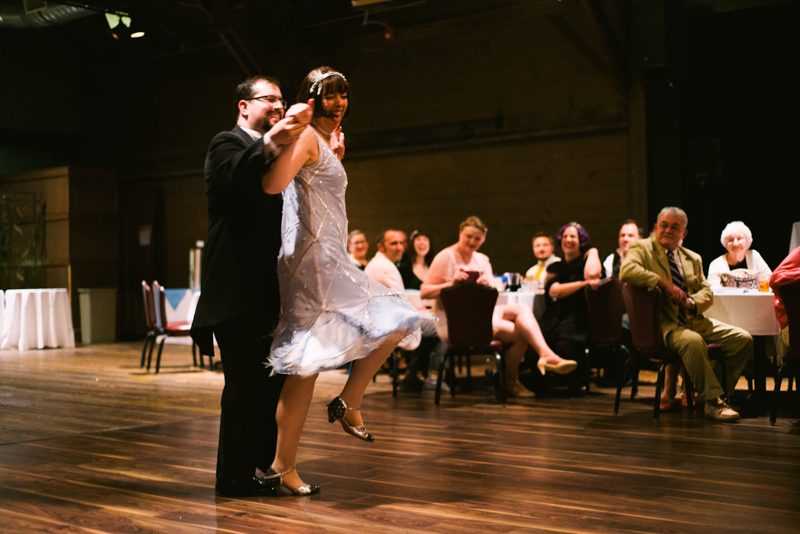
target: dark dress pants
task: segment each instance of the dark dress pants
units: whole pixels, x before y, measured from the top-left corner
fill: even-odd
[[[266,471],[274,459],[277,437],[276,410],[285,375],[270,376],[271,368],[266,368],[264,363],[268,358],[272,337],[263,337],[267,322],[263,315],[250,307],[235,319],[213,328],[219,346],[225,381],[222,397],[218,454],[216,476],[223,479],[245,478],[253,476],[256,468]]]

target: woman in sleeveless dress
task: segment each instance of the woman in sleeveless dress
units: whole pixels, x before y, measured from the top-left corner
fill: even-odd
[[[439,320],[435,327],[441,340],[447,341],[447,321],[440,295],[441,290],[459,283],[469,282],[492,286],[494,278],[489,258],[478,251],[486,238],[487,226],[477,217],[471,216],[459,225],[459,241],[438,253],[431,264],[427,280],[421,287],[420,297],[424,299],[435,299],[434,313]],[[562,375],[577,369],[577,362],[563,359],[556,355],[546,343],[531,309],[524,304],[496,305],[492,318],[493,336],[507,345],[505,381],[508,395],[512,397],[534,397],[533,393],[519,382],[518,370],[528,347],[534,348],[539,357],[537,367],[543,375],[548,370]]]
[[[298,496],[319,492],[319,486],[304,483],[294,468],[299,441],[312,397],[315,382],[318,372],[335,369],[348,362],[355,362],[341,394],[328,405],[329,422],[339,421],[346,432],[365,441],[372,441],[373,437],[365,428],[359,411],[366,386],[398,343],[423,318],[400,295],[371,280],[350,261],[346,248],[348,231],[345,204],[346,174],[337,156],[327,144],[341,139],[341,122],[348,112],[348,83],[343,75],[326,66],[312,71],[303,81],[298,94],[298,101],[315,100],[311,124],[296,142],[286,148],[263,178],[263,189],[270,194],[283,193],[282,247],[278,260],[278,273],[281,297],[281,319],[275,331],[269,361],[275,372],[287,375],[281,394],[276,415],[278,434],[275,459],[267,475],[273,483],[282,485]]]

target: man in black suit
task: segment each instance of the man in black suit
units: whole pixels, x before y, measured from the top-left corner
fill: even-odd
[[[203,354],[213,354],[213,334],[219,345],[225,380],[221,404],[221,416],[216,479],[216,492],[228,496],[274,495],[276,481],[257,478],[258,470],[265,473],[274,458],[277,433],[275,414],[284,376],[270,376],[271,369],[265,368],[271,342],[270,334],[279,319],[280,303],[276,266],[281,240],[282,195],[269,195],[262,190],[262,177],[273,164],[282,147],[294,142],[310,121],[311,108],[306,104],[293,106],[284,116],[284,104],[277,79],[257,76],[240,84],[235,95],[239,112],[237,125],[232,131],[219,133],[211,142],[205,164],[205,176],[209,218],[208,238],[204,253],[200,298],[192,325],[192,336]]]

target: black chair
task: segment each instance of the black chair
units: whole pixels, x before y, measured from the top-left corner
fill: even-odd
[[[791,390],[793,377],[797,388],[798,375],[800,370],[800,282],[796,282],[778,289],[785,308],[789,324],[790,348],[786,352],[777,373],[775,380],[774,394],[770,417],[770,423],[775,425],[780,399],[782,378],[789,377],[788,394]]]
[[[191,323],[186,321],[178,322],[168,322],[166,318],[166,300],[164,288],[155,280],[153,283],[153,291],[155,315],[155,329],[158,336],[162,337],[159,347],[156,363],[155,372],[158,373],[160,369],[160,362],[164,344],[167,337],[185,337],[190,336]],[[193,365],[197,367],[196,346],[193,341],[192,346]],[[147,369],[149,371],[151,363],[151,359],[148,355]]]
[[[644,288],[625,284],[623,288],[623,298],[629,317],[633,345],[642,357],[656,364],[658,368],[654,406],[654,419],[658,421],[660,414],[660,399],[664,383],[666,366],[673,363],[684,363],[678,354],[665,348],[661,326],[661,305],[663,296],[661,290],[657,287],[650,291]],[[638,358],[635,354],[630,356],[624,365],[621,379],[617,388],[614,411],[618,415],[622,387],[628,377],[632,377],[631,399],[635,398],[638,386]],[[721,347],[717,344],[708,344],[709,360],[716,361],[721,367],[723,377],[727,377],[727,369],[721,353]],[[690,391],[686,393],[692,403],[692,395]],[[723,389],[727,381],[723,380]]]
[[[587,394],[589,390],[589,374],[593,363],[601,361],[601,355],[606,357],[602,358],[606,376],[611,368],[612,361],[623,349],[619,343],[622,332],[622,318],[625,311],[625,305],[622,293],[623,285],[616,277],[612,277],[596,289],[586,288],[585,292],[588,309],[588,343],[587,352],[588,356],[584,370],[583,382]]]
[[[440,297],[446,313],[448,332],[448,340],[445,353],[440,364],[435,393],[435,405],[440,403],[441,388],[446,362],[462,355],[466,357],[468,388],[471,384],[471,355],[476,354],[489,354],[495,357],[497,364],[502,403],[506,404],[505,361],[502,342],[493,339],[492,315],[498,296],[497,289],[472,282],[463,282],[441,290]],[[455,396],[454,366],[451,365],[453,379],[450,387],[452,396]]]

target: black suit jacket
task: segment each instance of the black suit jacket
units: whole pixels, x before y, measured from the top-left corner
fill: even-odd
[[[261,178],[274,162],[275,155],[266,156],[262,140],[254,140],[243,130],[237,126],[230,132],[223,132],[215,136],[211,142],[205,164],[205,178],[208,203],[209,227],[202,265],[201,293],[192,325],[191,334],[203,354],[213,354],[212,334],[214,326],[232,320],[249,307],[262,319],[263,331],[253,333],[261,336],[269,334],[277,322],[280,310],[280,302],[276,268],[281,242],[282,195],[268,195],[262,191]]]

